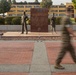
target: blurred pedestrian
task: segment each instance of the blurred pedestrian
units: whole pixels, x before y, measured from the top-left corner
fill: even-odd
[[[56,60],[55,64],[55,68],[58,69],[64,69],[64,67],[60,64],[65,54],[68,52],[70,53],[72,58],[75,63],[76,63],[76,57],[74,47],[73,47],[71,42],[71,38],[70,34],[74,36],[75,38],[75,35],[72,29],[72,23],[70,19],[71,15],[71,11],[72,11],[70,7],[67,7],[66,10],[66,18],[65,16],[62,20],[63,29],[62,30],[62,45],[61,50]]]

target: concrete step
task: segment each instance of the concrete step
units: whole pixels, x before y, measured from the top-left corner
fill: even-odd
[[[0,39],[3,40],[61,40],[61,36],[2,36]]]

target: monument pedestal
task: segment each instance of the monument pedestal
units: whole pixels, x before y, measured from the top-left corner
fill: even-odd
[[[31,32],[48,32],[48,9],[46,8],[32,8],[31,11]]]

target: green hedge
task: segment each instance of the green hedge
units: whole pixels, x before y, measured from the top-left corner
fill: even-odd
[[[48,25],[50,25],[50,19],[48,17]]]
[[[15,25],[21,25],[21,18],[20,17],[16,17],[12,19],[12,24]]]
[[[8,17],[4,18],[0,17],[0,25],[21,25],[21,17],[20,17],[14,16],[16,17]],[[56,17],[56,25],[61,25],[61,21],[62,17]],[[30,25],[30,19],[28,19],[27,24],[28,25]],[[48,25],[49,25],[51,20],[49,18],[48,21]],[[76,19],[75,17],[75,21],[76,23]]]
[[[0,25],[4,25],[5,23],[5,18],[0,17]]]
[[[11,25],[12,23],[12,19],[15,17],[6,17],[5,20],[5,24],[7,25]]]
[[[55,20],[56,24],[57,25],[61,25],[61,21],[62,17],[56,17],[56,22]],[[48,19],[48,24],[51,24],[51,19]]]
[[[62,17],[56,17],[56,25],[61,25],[61,21]]]

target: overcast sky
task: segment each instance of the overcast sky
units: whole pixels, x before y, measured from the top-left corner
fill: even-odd
[[[67,2],[71,2],[71,0],[52,0],[54,5],[55,3],[57,5],[63,3],[65,4]],[[34,2],[36,0],[16,0],[17,2],[24,1],[30,2]],[[43,0],[38,0],[40,2]]]

